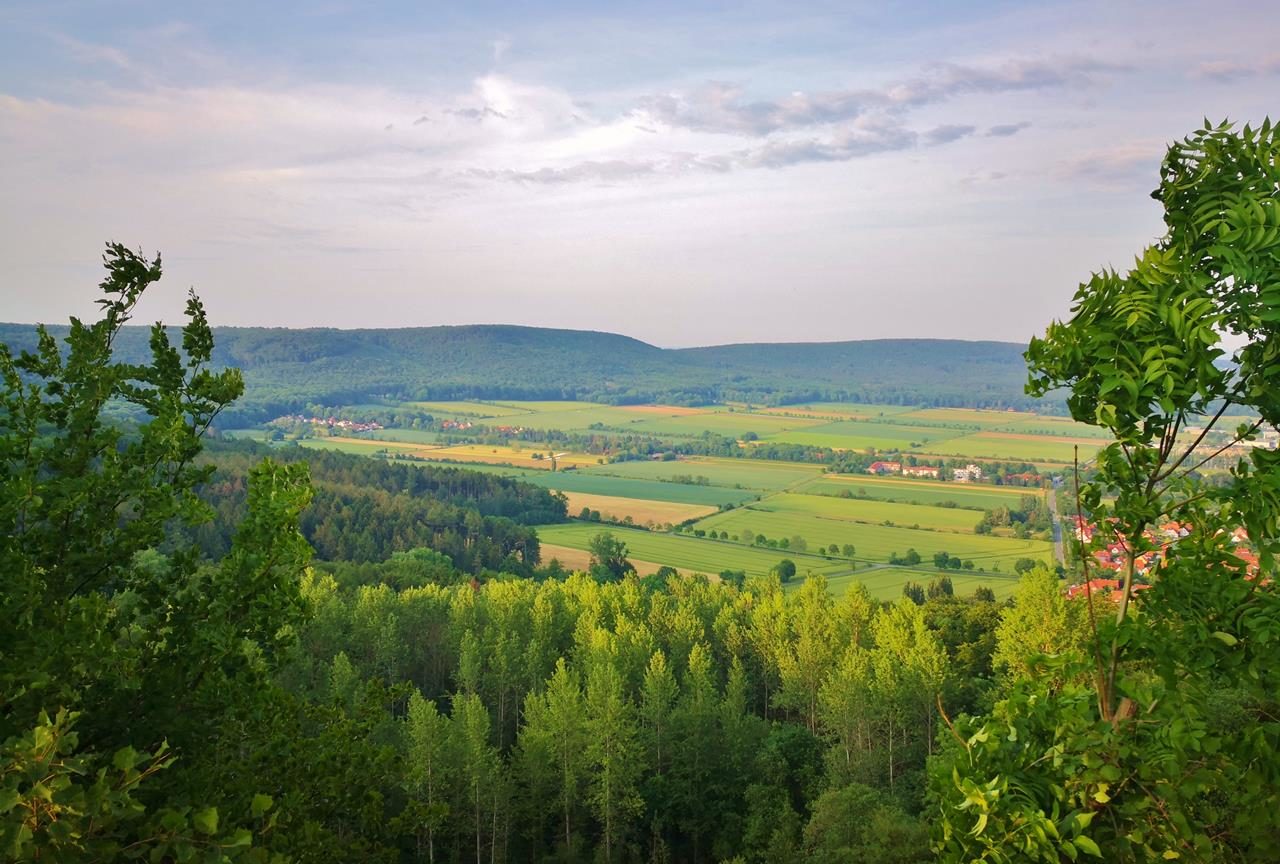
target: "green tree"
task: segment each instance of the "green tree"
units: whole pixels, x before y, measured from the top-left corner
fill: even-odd
[[[797,570],[795,563],[790,559],[782,559],[774,566],[773,571],[784,584],[789,582],[795,577]]]
[[[161,264],[113,243],[107,247],[99,321],[87,324],[74,318],[63,347],[41,326],[36,351],[16,356],[0,345],[0,521],[5,526],[0,546],[0,620],[5,621],[0,708],[0,830],[8,853],[20,859],[112,859],[124,846],[144,854],[227,858],[246,851],[251,839],[211,806],[230,793],[204,784],[201,773],[218,757],[217,729],[231,712],[258,701],[291,645],[303,613],[298,581],[310,555],[297,523],[309,496],[305,466],[260,465],[251,472],[247,515],[236,530],[231,551],[219,563],[202,565],[186,534],[211,516],[196,492],[213,470],[198,460],[205,430],[243,388],[237,370],[212,371],[213,337],[199,298],[190,293],[179,347],[162,324],[150,328],[147,363],[118,361],[114,348],[145,290],[161,278]],[[169,554],[139,556],[171,539]]]
[[[592,537],[588,545],[588,550],[591,556],[591,574],[597,581],[608,582],[620,580],[629,573],[634,573],[635,569],[627,557],[626,543],[607,530]]]
[[[1179,860],[1265,861],[1280,855],[1273,791],[1280,783],[1280,661],[1280,594],[1263,588],[1234,550],[1232,530],[1246,527],[1264,575],[1273,571],[1280,518],[1280,453],[1254,448],[1238,458],[1221,486],[1202,485],[1196,476],[1207,461],[1280,418],[1280,131],[1267,122],[1259,129],[1209,125],[1169,147],[1154,198],[1164,206],[1165,235],[1141,253],[1130,272],[1100,271],[1076,291],[1070,321],[1054,323],[1027,351],[1034,395],[1063,387],[1074,419],[1099,426],[1115,440],[1098,453],[1094,474],[1079,485],[1081,508],[1095,523],[1098,542],[1120,543],[1125,551],[1117,603],[1091,608],[1087,655],[1040,658],[987,717],[957,722],[952,747],[932,775],[941,810],[935,845],[944,861],[1010,861],[1016,855],[1052,860],[1086,854],[1112,861]],[[1154,550],[1147,528],[1170,518],[1191,527],[1191,536],[1169,548],[1135,614],[1133,600],[1139,560]],[[1257,415],[1211,443],[1221,419],[1233,410]],[[1091,557],[1081,556],[1085,579]]]
[[[587,757],[591,767],[591,781],[588,799],[601,829],[604,861],[609,862],[617,860],[631,831],[631,822],[644,809],[638,787],[641,771],[641,763],[634,709],[625,696],[622,679],[614,662],[605,660],[594,663],[588,678],[586,696]]]

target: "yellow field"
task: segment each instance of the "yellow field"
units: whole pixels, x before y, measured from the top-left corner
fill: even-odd
[[[699,505],[621,497],[586,493],[567,492],[569,515],[576,515],[585,507],[592,510],[598,510],[603,516],[621,520],[629,516],[637,525],[677,523],[706,516],[719,511],[715,506]]]
[[[562,566],[571,571],[586,571],[590,568],[591,556],[589,552],[573,548],[542,543],[540,547],[542,564],[546,564],[553,558],[558,560]],[[637,559],[628,558],[640,576],[645,576],[654,573],[663,565]]]
[[[438,447],[432,445],[367,438],[358,438],[342,436],[328,436],[309,439],[322,446],[324,442],[332,442],[340,444],[366,448],[371,452],[378,450],[423,451],[438,451]]]
[[[545,458],[551,451],[544,447],[525,446],[518,450],[509,446],[471,445],[457,445],[429,450],[431,458],[467,462],[478,462],[496,464],[508,464],[521,467],[547,470],[551,470],[551,459]],[[562,468],[568,466],[584,467],[596,465],[599,457],[580,453],[569,453],[557,458],[557,465]],[[540,453],[545,457],[540,460],[533,459],[533,453]]]
[[[710,413],[707,409],[689,407],[651,404],[652,405],[639,405],[617,406],[622,410],[635,413],[664,416],[686,416]]]

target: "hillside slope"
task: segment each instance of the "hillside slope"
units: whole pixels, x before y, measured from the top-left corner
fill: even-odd
[[[503,325],[472,325],[417,328],[352,330],[215,327],[215,363],[244,369],[248,390],[237,414],[258,416],[318,403],[328,405],[380,399],[510,398],[595,400],[616,403],[659,401],[693,404],[717,400],[743,400],[772,404],[827,399],[983,407],[1025,407],[1035,404],[1022,392],[1026,374],[1021,344],[911,339],[816,343],[747,344],[685,349],[663,349],[617,334]],[[148,328],[130,327],[118,344],[121,359],[142,359],[147,349]],[[0,323],[0,340],[16,351],[35,346],[32,326]],[[65,336],[66,327],[54,327],[55,336]]]

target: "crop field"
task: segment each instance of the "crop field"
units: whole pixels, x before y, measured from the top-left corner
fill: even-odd
[[[933,427],[913,426],[884,422],[860,421],[839,421],[771,436],[770,440],[838,449],[860,450],[872,447],[879,449],[908,448],[913,444],[935,443],[963,435],[966,431]]]
[[[811,495],[830,495],[841,496],[846,492],[856,497],[930,505],[952,502],[959,507],[976,507],[984,510],[1002,506],[1016,505],[1021,495],[1028,494],[1041,495],[1043,490],[1031,488],[989,486],[893,477],[880,477],[871,475],[826,474],[795,489]]]
[[[1026,434],[1054,438],[1069,437],[1073,438],[1100,439],[1104,442],[1110,439],[1109,433],[1098,427],[1076,422],[1068,418],[1036,417],[990,428],[986,431]]]
[[[656,501],[716,508],[724,504],[738,504],[755,496],[749,491],[719,487],[610,476],[581,470],[549,472],[523,470],[520,479],[559,491]]]
[[[421,449],[418,453],[428,459],[462,462],[488,463],[495,465],[506,465],[550,471],[552,462],[546,458],[538,460],[533,459],[533,453],[545,454],[551,452],[545,448],[533,448],[526,446],[519,449],[508,446],[474,445],[454,445],[427,449]],[[572,465],[576,466],[595,465],[598,457],[587,454],[570,453],[560,457],[557,461],[560,466]],[[387,444],[381,441],[376,443]]]
[[[301,439],[297,442],[300,446],[316,449],[327,449],[364,455],[375,455],[382,451],[420,454],[435,453],[438,449],[415,444],[385,440],[334,436]]]
[[[595,407],[608,407],[601,404],[583,401],[563,400],[503,400],[494,401],[490,404],[500,407],[509,408],[530,413],[537,413],[557,411],[570,411]]]
[[[819,419],[798,417],[789,417],[737,411],[717,411],[707,413],[666,417],[656,417],[640,415],[641,419],[628,425],[629,430],[658,435],[699,436],[705,431],[740,438],[749,431],[763,438],[787,431],[822,425],[823,421]]]
[[[775,539],[803,537],[811,550],[834,543],[840,546],[849,543],[855,546],[857,559],[881,563],[886,562],[891,553],[902,554],[913,547],[927,562],[935,552],[943,551],[974,561],[976,567],[1009,569],[1017,559],[1026,557],[1051,562],[1055,559],[1049,542],[967,534],[960,534],[814,518],[805,514],[766,512],[739,508],[711,516],[695,524],[698,529],[727,531],[732,539],[746,530]]]
[[[1098,439],[1081,439],[989,432],[982,432],[963,437],[927,444],[920,451],[939,455],[1035,462],[1071,463],[1078,445],[1081,462],[1089,460],[1104,443]]]
[[[781,489],[821,475],[822,466],[755,459],[722,459],[707,458],[669,461],[634,461],[613,463],[590,468],[588,473],[665,481],[677,476],[705,477],[710,485],[742,489],[771,491]]]
[[[835,497],[790,493],[782,493],[743,507],[744,512],[768,512],[803,516],[811,519],[877,525],[889,520],[896,525],[909,527],[918,525],[921,529],[971,534],[982,515],[972,510],[903,503],[894,503],[869,499],[847,499]]]
[[[506,416],[490,425],[507,425],[544,430],[585,430],[594,424],[602,424],[606,426],[621,426],[634,421],[635,417],[622,409],[579,402],[579,407],[575,409],[550,410]]]
[[[902,414],[919,410],[914,406],[883,405],[864,403],[813,402],[800,405],[781,406],[762,410],[787,412],[795,410],[810,411],[824,415],[876,418]]]
[[[645,405],[638,405],[618,406],[620,410],[639,415],[672,417],[679,416],[690,416],[710,413],[713,409],[656,404],[647,404]]]
[[[892,601],[902,596],[902,585],[911,580],[923,585],[941,573],[931,567],[917,570],[885,566],[831,576],[827,576],[828,590],[836,598],[842,597],[856,583],[862,583],[872,596],[881,601]],[[992,590],[997,600],[1005,599],[1014,593],[1019,579],[1014,574],[990,573],[975,574],[971,571],[959,571],[949,570],[945,573],[951,578],[955,595],[961,597],[970,595],[979,587],[984,586]],[[803,580],[797,579],[785,586],[786,591],[796,591],[803,584]]]
[[[553,558],[559,561],[564,568],[570,571],[589,571],[591,560],[591,554],[584,549],[580,549],[543,543],[540,557],[543,564],[549,563]],[[638,575],[643,576],[652,575],[664,565],[635,558],[629,558]]]
[[[984,427],[1002,426],[1017,422],[1040,419],[1039,415],[1029,412],[994,410],[949,408],[932,408],[912,411],[895,416],[896,421],[909,424],[917,421],[962,424]]]
[[[436,414],[448,416],[468,416],[480,418],[494,418],[526,413],[524,409],[484,402],[466,401],[426,401],[401,403],[406,407],[410,407]]]
[[[683,571],[716,575],[723,570],[743,570],[749,575],[765,575],[784,558],[794,560],[800,577],[810,570],[830,575],[850,570],[848,561],[827,560],[819,556],[793,553],[783,550],[760,549],[727,542],[643,530],[576,522],[568,524],[541,526],[536,529],[542,543],[586,550],[591,539],[603,531],[608,531],[627,544],[629,556],[668,565]]]
[[[606,519],[623,520],[629,517],[637,525],[650,525],[676,524],[689,520],[697,519],[715,512],[719,509],[713,506],[573,492],[567,492],[568,512],[574,516],[585,508],[598,512]]]
[[[373,440],[405,442],[415,444],[435,444],[439,442],[441,437],[439,433],[427,430],[396,428],[391,429],[376,430],[362,434],[362,440],[366,438]]]

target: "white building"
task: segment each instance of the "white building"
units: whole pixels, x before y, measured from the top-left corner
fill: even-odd
[[[978,465],[970,464],[964,468],[953,469],[953,478],[955,482],[964,483],[981,481],[984,477],[982,469]]]

